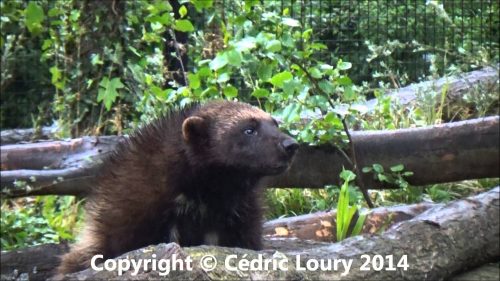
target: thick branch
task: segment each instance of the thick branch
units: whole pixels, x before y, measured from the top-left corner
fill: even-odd
[[[490,177],[499,177],[499,116],[491,117],[414,129],[407,129],[387,131],[352,132],[352,138],[356,145],[358,164],[363,167],[378,163],[387,168],[399,164],[404,164],[406,170],[413,171],[415,175],[407,179],[412,185],[420,185]],[[50,194],[65,194],[78,195],[92,186],[91,182],[98,168],[99,160],[107,154],[122,137],[103,137],[97,138],[87,137],[68,141],[49,142],[40,144],[12,145],[0,147],[2,156],[2,169],[7,170],[1,172],[2,192],[8,196],[14,196]],[[350,167],[343,155],[335,148],[330,146],[314,146],[302,145],[291,168],[282,175],[265,179],[264,185],[271,187],[299,187],[322,188],[326,185],[339,184],[338,176],[343,167]],[[371,174],[363,174],[363,179],[368,188],[375,189],[389,187],[374,180]],[[14,180],[27,182],[31,188],[24,188],[14,185]],[[42,170],[46,165],[55,169]]]
[[[413,176],[408,178],[408,182],[414,185],[420,185],[499,176],[499,116],[484,118],[413,129],[405,129],[389,131],[357,131],[352,133],[352,138],[358,154],[358,164],[362,167],[370,166],[375,163],[383,165],[386,169],[397,164],[404,164],[406,170],[415,172]],[[339,183],[338,176],[343,167],[350,166],[335,148],[326,146],[302,146],[299,150],[292,167],[284,174],[267,180],[266,185],[278,187],[300,187],[321,188],[326,185]],[[368,188],[375,189],[385,186],[374,180],[370,174],[363,174],[364,180]]]

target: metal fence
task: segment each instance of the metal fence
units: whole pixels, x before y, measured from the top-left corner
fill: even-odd
[[[261,0],[262,5],[272,6],[276,10],[288,9],[289,15],[302,23],[302,28],[312,28],[314,40],[328,45],[328,51],[318,55],[321,59],[333,61],[339,58],[353,63],[353,68],[350,73],[351,78],[357,82],[374,80],[374,76],[382,77],[392,75],[399,76],[405,84],[419,80],[433,72],[442,75],[454,65],[464,70],[469,67],[488,62],[498,63],[499,49],[499,0],[442,0],[438,1],[418,0]],[[228,3],[233,0],[224,0]]]

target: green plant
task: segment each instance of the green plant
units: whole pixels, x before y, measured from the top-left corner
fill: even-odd
[[[349,183],[355,179],[356,175],[352,172],[348,170],[343,170],[340,175],[340,176],[344,181],[341,187],[340,192],[339,199],[337,207],[336,228],[336,237],[338,242],[348,237],[348,231],[350,226],[354,223],[354,226],[350,235],[353,236],[358,235],[361,231],[367,214],[360,214],[357,206],[351,206],[349,203]],[[356,213],[359,217],[354,221],[353,219]]]
[[[47,196],[33,199],[2,200],[1,233],[1,246],[2,250],[8,250],[41,244],[50,243],[58,243],[64,240],[72,241],[82,215],[81,203],[75,197],[69,196],[62,197],[52,196]]]
[[[406,178],[413,175],[413,172],[404,170],[404,165],[400,164],[390,167],[390,172],[385,172],[383,166],[379,164],[374,164],[370,167],[364,167],[362,170],[363,173],[373,173],[373,178],[378,181],[387,183],[391,185],[395,185],[400,188],[405,188],[409,186],[409,184],[406,180]]]

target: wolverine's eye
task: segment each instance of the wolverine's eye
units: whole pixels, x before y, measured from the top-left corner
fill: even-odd
[[[255,135],[257,133],[255,129],[253,128],[248,128],[244,130],[244,134],[249,135]]]

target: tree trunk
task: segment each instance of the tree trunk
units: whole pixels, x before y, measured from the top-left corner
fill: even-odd
[[[404,164],[406,170],[414,172],[412,177],[407,178],[408,182],[414,185],[420,185],[499,176],[499,117],[497,116],[420,128],[385,131],[373,131],[353,132],[352,136],[357,150],[358,163],[362,168],[379,162],[388,172],[389,167],[399,164]],[[1,146],[2,171],[1,176],[3,195],[13,197],[32,195],[56,194],[61,195],[84,195],[90,190],[101,161],[123,137],[85,137],[68,141],[61,141],[16,145]],[[290,169],[281,175],[264,179],[264,185],[270,187],[297,187],[322,188],[326,185],[338,184],[339,180],[338,176],[343,167],[349,168],[349,164],[336,148],[329,145],[314,146],[302,145]],[[394,186],[375,181],[372,174],[362,174],[363,180],[370,189],[390,188]],[[20,184],[24,181],[27,185]]]

